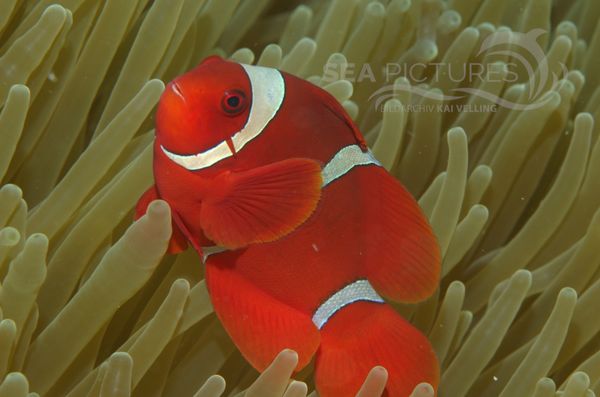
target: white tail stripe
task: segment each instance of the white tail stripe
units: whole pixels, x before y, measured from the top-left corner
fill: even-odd
[[[285,95],[285,83],[283,77],[277,69],[241,64],[249,78],[252,91],[252,101],[248,118],[246,125],[231,138],[236,152],[241,151],[244,146],[262,133],[264,129],[276,115],[283,102]],[[226,142],[222,142],[214,147],[203,152],[191,155],[181,155],[171,152],[162,145],[161,150],[174,162],[187,169],[193,171],[209,167],[224,159],[233,155]]]
[[[349,284],[331,296],[317,309],[312,318],[313,323],[320,329],[324,326],[331,317],[338,311],[349,304],[359,301],[367,301],[380,303],[384,303],[384,300],[377,293],[366,278]]]
[[[349,145],[338,151],[334,156],[326,165],[322,171],[323,187],[344,175],[357,166],[373,164],[381,167],[381,163],[376,160],[371,151],[363,152],[361,148],[357,145]]]

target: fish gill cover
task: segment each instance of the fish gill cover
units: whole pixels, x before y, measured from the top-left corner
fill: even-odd
[[[304,396],[314,388],[310,369],[299,373],[288,388],[293,359],[285,352],[260,376],[243,360],[213,314],[198,258],[191,249],[177,256],[164,256],[170,234],[169,208],[156,202],[142,219],[132,224],[134,202],[152,183],[153,110],[166,83],[212,53],[241,62],[280,68],[328,90],[360,126],[376,158],[417,197],[439,240],[443,254],[442,283],[434,297],[421,304],[395,307],[429,337],[442,366],[439,396],[590,397],[600,393],[600,243],[600,144],[598,138],[600,42],[600,2],[593,0],[318,0],[308,1],[234,0],[0,0],[0,396],[238,396]],[[429,397],[432,389],[421,384],[412,397]]]

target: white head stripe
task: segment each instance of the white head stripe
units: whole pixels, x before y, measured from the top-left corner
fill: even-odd
[[[220,246],[209,246],[207,247],[201,247],[203,252],[203,262],[206,263],[206,262],[210,256],[230,251],[228,249]]]
[[[363,279],[350,283],[327,299],[323,304],[321,304],[312,317],[313,322],[320,330],[337,311],[350,304],[359,301],[366,301],[382,303],[385,301],[380,297],[367,280]]]
[[[249,78],[252,91],[252,103],[246,125],[239,131],[233,135],[232,140],[234,148],[238,152],[248,143],[260,134],[277,113],[284,99],[285,93],[285,83],[283,77],[277,69],[241,64]],[[191,155],[181,155],[170,152],[162,145],[161,149],[171,160],[189,170],[197,170],[209,167],[226,158],[231,157],[232,153],[226,142],[222,142],[212,148],[200,153]]]
[[[351,145],[343,148],[335,154],[333,158],[327,163],[322,172],[323,187],[344,175],[356,166],[372,164],[374,165],[381,166],[381,164],[376,160],[371,151],[363,152],[361,148],[357,145]]]
[[[225,142],[221,142],[220,144],[204,152],[192,155],[179,155],[171,152],[161,145],[162,150],[172,161],[189,170],[197,170],[208,167],[219,161],[232,155],[231,151]]]

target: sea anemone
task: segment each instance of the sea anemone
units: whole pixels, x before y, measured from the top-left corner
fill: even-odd
[[[284,353],[260,377],[240,355],[213,314],[203,279],[201,261],[192,249],[177,256],[164,256],[170,233],[170,210],[164,202],[154,202],[146,215],[133,224],[132,211],[137,199],[152,182],[153,109],[167,81],[188,70],[209,54],[278,68],[304,78],[332,93],[361,127],[377,159],[415,195],[434,228],[443,253],[443,276],[438,294],[422,304],[395,307],[430,338],[442,366],[439,396],[582,397],[600,395],[600,318],[595,308],[600,299],[600,141],[594,119],[600,112],[600,24],[600,2],[596,0],[124,0],[2,0],[0,10],[0,396],[237,396],[305,396],[313,387],[310,369],[294,375],[296,381],[288,383],[292,371]],[[432,396],[430,386],[419,385],[412,396]],[[473,76],[471,65],[481,65],[489,74]]]

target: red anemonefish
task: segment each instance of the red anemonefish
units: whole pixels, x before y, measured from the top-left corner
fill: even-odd
[[[426,299],[437,289],[440,272],[440,253],[432,231],[414,199],[375,159],[353,121],[331,95],[310,83],[275,69],[245,65],[210,56],[193,70],[169,83],[157,107],[154,152],[155,185],[144,194],[137,206],[138,218],[154,198],[168,201],[173,213],[173,234],[169,250],[172,254],[185,249],[189,241],[202,256],[203,246],[223,246],[223,251],[205,256],[207,286],[217,316],[245,358],[261,372],[283,348],[291,348],[299,354],[298,371],[315,358],[315,384],[321,397],[354,397],[370,369],[379,364],[389,371],[386,396],[407,397],[420,382],[439,383],[439,365],[428,339],[393,310],[383,299],[413,303]]]

